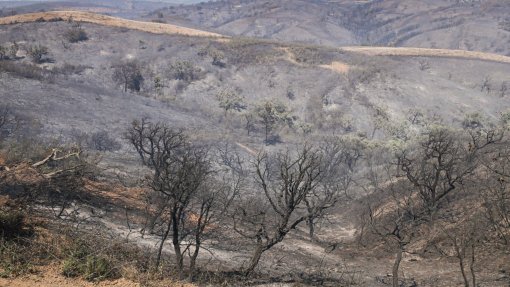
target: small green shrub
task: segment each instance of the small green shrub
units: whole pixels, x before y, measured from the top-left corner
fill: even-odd
[[[62,274],[66,277],[77,277],[81,275],[82,273],[82,265],[81,260],[76,258],[72,257],[68,258],[63,261],[63,265]]]
[[[4,278],[15,277],[28,273],[32,271],[30,260],[31,259],[29,247],[19,242],[13,241],[7,241],[3,239],[0,239],[0,277]]]
[[[103,257],[93,256],[95,255],[87,256],[84,266],[83,275],[86,280],[91,281],[99,281],[110,278],[114,277],[114,269],[112,266],[111,262],[107,259]]]
[[[89,281],[99,281],[116,277],[117,273],[111,261],[106,257],[94,254],[89,246],[83,240],[78,240],[71,245],[66,252],[68,254],[66,259],[63,261],[62,274],[67,277],[74,277],[83,276],[83,278]]]

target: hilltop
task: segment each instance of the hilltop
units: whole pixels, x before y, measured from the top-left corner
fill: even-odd
[[[157,19],[173,23],[208,28],[224,34],[284,40],[294,42],[335,46],[352,46],[360,45],[457,49],[488,52],[504,55],[510,55],[510,28],[509,23],[510,5],[504,0],[470,1],[430,0],[425,1],[417,0],[406,1],[394,0],[360,1],[327,1],[323,0],[309,1],[300,0],[294,1],[285,0],[269,1],[259,0],[251,1],[230,0],[211,2],[185,6],[162,8],[150,14],[146,19]]]
[[[120,27],[128,29],[132,29],[159,34],[178,34],[194,36],[223,37],[219,34],[168,24],[147,22],[131,20],[94,13],[82,11],[51,11],[49,12],[40,12],[25,14],[4,17],[0,18],[0,24],[10,24],[30,22],[61,21],[72,21],[92,23],[114,27]]]

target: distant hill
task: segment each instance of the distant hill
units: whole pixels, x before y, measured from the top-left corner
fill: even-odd
[[[193,5],[177,6],[159,9],[149,14],[148,18],[198,27],[211,28],[225,34],[277,39],[288,41],[328,45],[354,45],[403,46],[471,50],[491,52],[510,56],[510,0],[487,0],[483,1],[467,0],[374,0],[370,1],[282,0],[271,1],[261,0],[224,0]]]
[[[154,10],[170,5],[169,1],[134,1],[112,0],[98,1],[100,0],[79,0],[73,1],[66,0],[62,1],[10,1],[4,2],[0,1],[0,16],[9,16],[15,14],[21,14],[45,11],[68,10],[77,10],[93,12],[106,14],[130,18],[137,18]]]

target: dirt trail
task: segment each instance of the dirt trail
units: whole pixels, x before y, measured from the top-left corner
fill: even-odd
[[[496,54],[475,51],[440,49],[423,48],[403,47],[358,47],[354,46],[352,47],[340,47],[341,51],[351,52],[364,54],[370,56],[400,56],[423,57],[440,57],[457,58],[490,61],[510,64],[510,57]]]
[[[19,23],[34,22],[42,20],[49,21],[60,18],[67,21],[70,18],[75,21],[85,22],[109,26],[126,28],[159,34],[178,34],[191,36],[212,37],[226,37],[224,35],[179,26],[170,24],[147,22],[131,20],[83,11],[52,11],[48,12],[41,12],[17,15],[0,18],[0,25]]]
[[[243,144],[238,142],[236,142],[236,146],[237,145],[248,152],[250,154],[254,156],[255,156],[259,153],[258,152]]]
[[[337,61],[333,61],[331,64],[327,65],[322,65],[318,66],[326,69],[329,69],[333,71],[337,72],[341,74],[348,74],[348,73],[351,68],[348,64]]]

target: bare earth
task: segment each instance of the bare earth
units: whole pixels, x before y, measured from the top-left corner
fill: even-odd
[[[0,278],[0,287],[31,287],[35,286],[42,287],[110,287],[116,286],[121,287],[138,287],[143,285],[126,279],[109,280],[98,282],[90,282],[77,278],[67,278],[60,274],[60,266],[56,265],[39,268],[36,273],[15,279]],[[178,283],[165,280],[159,282],[151,281],[152,286],[179,287],[192,287],[197,286],[187,283]]]
[[[407,56],[416,57],[420,56],[427,57],[444,57],[453,58],[472,59],[505,63],[510,63],[510,57],[496,54],[474,51],[444,49],[421,48],[404,47],[356,47],[343,47],[339,49],[343,51],[359,53],[371,56]]]
[[[43,12],[24,14],[0,18],[0,25],[18,23],[34,22],[41,18],[47,21],[57,18],[61,18],[65,20],[71,19],[75,21],[92,23],[97,24],[115,27],[119,27],[138,30],[158,34],[178,34],[192,36],[215,37],[225,37],[219,34],[168,24],[147,22],[131,20],[93,13],[80,11],[52,11],[50,12]]]

